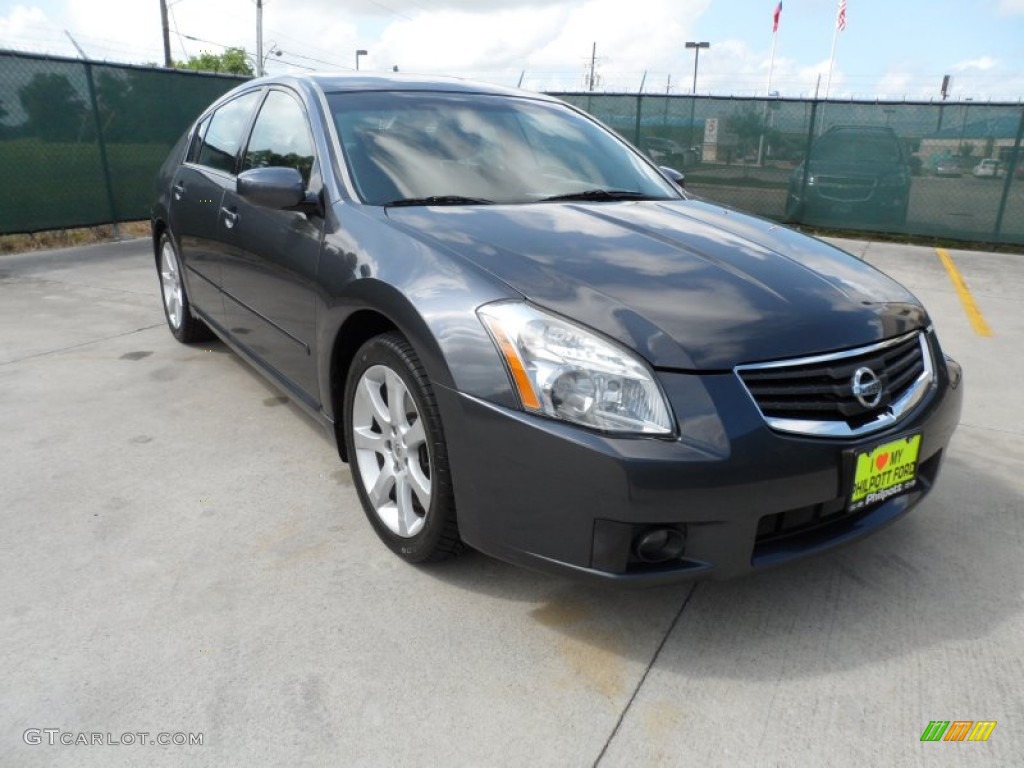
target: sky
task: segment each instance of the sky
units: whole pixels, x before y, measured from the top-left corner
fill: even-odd
[[[584,90],[593,44],[597,52],[595,91],[626,92],[686,93],[693,89],[694,56],[685,41],[708,41],[711,47],[700,52],[697,93],[741,96],[764,95],[768,88],[776,0],[264,0],[263,22],[267,72],[353,69],[357,48],[369,51],[360,61],[362,69],[451,75],[540,90]],[[838,34],[829,95],[840,98],[939,100],[943,75],[953,76],[949,99],[1013,101],[1024,99],[1024,0],[847,0],[847,28]],[[91,59],[136,63],[163,63],[159,0],[0,0],[0,48],[77,56],[64,30],[70,33]],[[826,93],[838,0],[783,0],[770,89],[788,98]],[[177,59],[234,45],[256,51],[256,0],[169,0],[172,54]]]

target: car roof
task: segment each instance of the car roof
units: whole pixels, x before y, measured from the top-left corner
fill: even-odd
[[[353,91],[427,91],[523,97],[552,102],[560,101],[543,94],[453,77],[391,73],[337,72],[318,72],[306,74],[275,76],[253,80],[248,84],[294,84],[303,83],[312,85],[326,94]]]

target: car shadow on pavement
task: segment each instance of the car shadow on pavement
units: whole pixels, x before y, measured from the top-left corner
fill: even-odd
[[[947,643],[966,644],[991,634],[1023,611],[1024,568],[1021,564],[1019,542],[1024,523],[1019,514],[1019,492],[985,470],[985,462],[976,455],[967,459],[950,455],[935,493],[906,517],[871,538],[811,559],[731,581],[712,581],[639,591],[626,591],[570,581],[517,568],[473,552],[451,563],[421,569],[424,574],[458,587],[507,600],[538,604],[529,614],[536,620],[577,640],[632,658],[651,660],[650,642],[632,643],[612,628],[662,627],[667,632],[683,606],[668,646],[676,652],[664,654],[658,663],[681,674],[752,680],[777,679],[783,666],[787,676],[810,676],[862,667]],[[806,655],[800,662],[790,658],[795,652]]]

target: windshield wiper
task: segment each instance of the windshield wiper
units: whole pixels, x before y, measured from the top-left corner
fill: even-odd
[[[577,200],[586,201],[646,200],[668,199],[637,191],[595,188],[583,191],[561,194],[543,198],[537,202],[568,201]]]
[[[466,197],[457,195],[441,195],[439,196],[431,196],[419,198],[402,198],[383,203],[383,207],[414,206],[434,206],[490,204],[494,202],[487,199]]]

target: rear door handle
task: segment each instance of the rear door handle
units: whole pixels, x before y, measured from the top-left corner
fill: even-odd
[[[224,215],[224,225],[229,229],[233,229],[239,218],[239,214],[237,212],[233,211],[226,207],[222,207],[221,210]]]
[[[176,200],[181,200],[182,196],[184,192],[184,184],[179,182],[173,185],[172,190],[173,188],[174,198]]]

